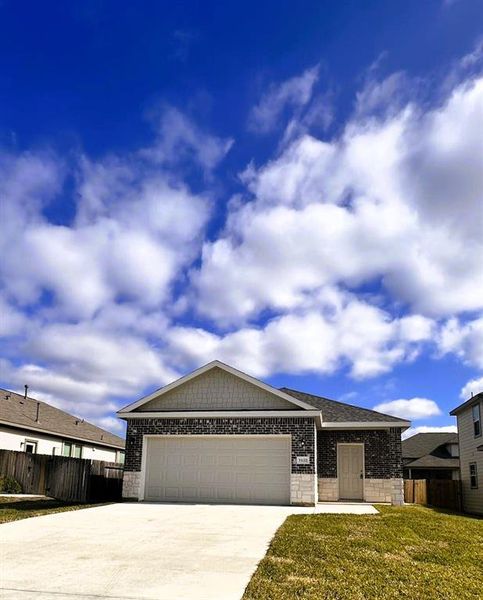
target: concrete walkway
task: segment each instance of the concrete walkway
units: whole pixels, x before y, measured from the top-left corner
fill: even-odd
[[[276,530],[290,514],[311,514],[327,511],[328,506],[319,505],[315,508],[256,506],[125,503],[37,517],[0,525],[0,599],[5,600],[95,600],[103,599],[141,600],[239,600],[258,563],[263,557]],[[337,512],[349,511],[348,505],[331,505],[337,507]]]

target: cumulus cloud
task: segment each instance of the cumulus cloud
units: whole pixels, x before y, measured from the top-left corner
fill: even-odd
[[[410,437],[419,433],[433,433],[446,432],[457,433],[457,425],[448,425],[446,426],[425,426],[411,427],[401,434],[402,439],[406,439]]]
[[[444,323],[439,332],[437,340],[439,350],[442,355],[450,353],[455,354],[467,364],[483,370],[483,317],[478,318],[464,323],[456,318],[452,318]]]
[[[311,99],[314,86],[317,81],[319,73],[319,67],[315,66],[303,72],[301,75],[293,77],[279,84],[273,84],[269,89],[262,97],[259,103],[252,108],[249,118],[249,128],[259,133],[267,133],[273,130],[277,126],[282,115],[287,108],[294,109],[300,109],[307,105]]]
[[[461,400],[465,401],[471,398],[471,396],[478,394],[483,392],[483,375],[482,377],[476,378],[469,381],[465,384],[461,390],[460,395]]]
[[[307,372],[330,373],[346,365],[354,378],[365,378],[388,372],[396,362],[415,359],[423,341],[427,340],[431,330],[431,324],[419,316],[394,319],[383,310],[334,289],[318,300],[318,309],[310,308],[299,313],[287,314],[268,321],[264,327],[243,327],[224,335],[218,335],[205,330],[187,327],[173,327],[167,334],[170,354],[188,368],[214,358],[219,358],[257,376],[266,376],[276,373],[302,373]]]
[[[374,410],[387,414],[389,414],[411,420],[416,420],[440,415],[441,411],[435,401],[425,398],[420,398],[417,397],[409,399],[399,399],[381,403],[375,406]]]
[[[2,378],[5,384],[21,387],[28,382],[33,393],[77,414],[100,419],[117,407],[113,399],[131,398],[149,386],[158,386],[176,377],[178,373],[165,362],[157,344],[168,323],[168,313],[173,310],[171,288],[180,279],[199,252],[204,229],[211,212],[210,194],[193,194],[168,154],[174,153],[179,157],[185,153],[205,171],[215,167],[227,151],[226,144],[212,136],[206,136],[180,113],[170,111],[164,118],[150,153],[143,151],[93,160],[86,156],[76,156],[68,164],[52,151],[20,154],[0,153],[0,206],[2,221],[0,280],[0,334],[6,337]],[[47,210],[65,190],[66,180],[72,187],[73,218],[57,224],[48,218]],[[169,172],[159,168],[161,164],[170,164]]]
[[[341,284],[354,288],[365,283],[380,282],[394,300],[425,316],[438,317],[478,310],[483,307],[483,244],[482,239],[483,139],[479,132],[483,127],[483,77],[456,86],[437,107],[424,111],[411,103],[390,116],[351,121],[339,137],[327,142],[306,134],[293,141],[279,156],[258,168],[252,165],[241,176],[250,193],[246,202],[234,203],[224,235],[204,245],[202,266],[193,279],[199,291],[198,310],[214,320],[246,319],[265,309],[292,310],[324,285]]]

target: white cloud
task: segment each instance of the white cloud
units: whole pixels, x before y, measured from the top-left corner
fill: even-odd
[[[457,433],[457,429],[456,425],[450,425],[446,426],[425,426],[411,427],[401,434],[402,439],[406,439],[410,437],[419,433],[427,433],[431,432],[435,433],[444,432],[448,432]]]
[[[3,157],[0,169],[5,175],[1,205],[5,216],[0,245],[2,256],[0,276],[13,299],[25,306],[33,306],[44,293],[52,294],[55,302],[68,318],[90,318],[97,311],[121,297],[148,307],[158,306],[167,298],[171,284],[199,252],[202,234],[210,212],[210,203],[208,197],[193,194],[183,183],[165,175],[135,157],[111,158],[94,163],[81,156],[77,177],[77,208],[75,217],[71,225],[55,225],[43,217],[42,208],[59,191],[60,171],[52,165],[52,157]]]
[[[411,420],[415,420],[440,415],[441,411],[435,401],[425,398],[420,398],[417,397],[409,399],[399,399],[381,403],[375,406],[374,410],[387,414],[389,414]]]
[[[471,396],[483,392],[483,376],[478,378],[478,377],[469,381],[465,384],[461,390],[460,394],[460,398],[465,401],[471,398]]]
[[[462,324],[458,319],[452,318],[445,322],[438,335],[437,341],[439,350],[442,355],[452,353],[458,356],[467,364],[483,369],[483,317],[481,317]]]
[[[226,143],[202,132],[179,113],[172,111],[164,116],[158,137],[151,147],[153,153],[139,152],[92,161],[84,156],[78,156],[68,165],[52,152],[0,155],[0,206],[2,221],[0,283],[1,334],[7,337],[1,374],[4,385],[21,387],[28,382],[32,393],[78,415],[99,419],[107,418],[121,401],[131,400],[149,386],[160,386],[179,374],[168,365],[159,349],[159,340],[168,325],[169,313],[173,308],[171,290],[200,251],[202,235],[211,210],[210,194],[194,194],[182,180],[182,174],[167,155],[171,152],[195,162],[206,172],[215,167],[228,148]],[[66,177],[70,177],[74,188],[71,200],[75,201],[75,214],[69,222],[57,224],[47,219],[45,211],[61,192]],[[169,172],[160,169],[159,162],[169,166]]]
[[[184,161],[198,163],[207,174],[216,167],[228,152],[233,144],[233,139],[223,139],[210,135],[203,131],[185,115],[173,107],[165,107],[159,120],[159,133],[156,142],[148,148],[141,151],[142,155],[161,164],[170,165],[178,165]]]
[[[109,417],[93,418],[92,422],[102,428],[124,437],[124,434],[126,426],[124,422],[115,417],[111,417],[107,416]]]
[[[266,133],[272,131],[278,123],[281,116],[286,108],[299,109],[307,105],[312,97],[313,88],[318,78],[319,70],[318,66],[308,69],[301,75],[289,79],[280,84],[273,84],[269,89],[262,97],[260,101],[252,110],[249,117],[249,128],[259,133]]]
[[[351,121],[339,137],[325,142],[307,134],[297,138],[275,159],[256,169],[252,164],[241,177],[252,196],[251,201],[233,203],[224,235],[204,245],[202,266],[193,278],[199,292],[198,310],[218,322],[234,322],[248,318],[265,309],[292,310],[327,284],[340,284],[352,287],[371,282],[380,282],[393,299],[419,314],[434,318],[483,308],[483,243],[482,239],[483,139],[479,133],[483,127],[483,77],[457,85],[439,106],[425,112],[412,104],[390,116]]]
[[[199,365],[211,359],[218,358],[260,377],[268,376],[274,373],[302,373],[306,372],[331,373],[339,368],[347,365],[353,378],[365,378],[388,372],[396,362],[414,359],[418,352],[420,344],[430,333],[431,327],[422,326],[424,319],[416,326],[417,317],[393,319],[384,311],[333,289],[329,294],[319,298],[318,309],[311,307],[299,313],[289,314],[272,319],[263,328],[245,327],[224,335],[217,335],[204,330],[186,327],[173,327],[166,335],[170,355],[187,368]]]

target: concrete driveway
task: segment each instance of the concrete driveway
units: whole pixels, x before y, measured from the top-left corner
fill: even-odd
[[[314,509],[266,506],[134,504],[124,503],[27,519],[0,526],[0,598],[11,600],[96,600],[103,599],[202,600],[239,600],[276,530],[288,515],[296,513],[313,513]]]

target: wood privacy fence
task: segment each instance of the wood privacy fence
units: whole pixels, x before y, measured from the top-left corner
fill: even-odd
[[[404,481],[404,498],[406,503],[413,503],[460,511],[462,510],[461,482],[458,480],[413,480],[409,479]]]
[[[52,456],[5,450],[0,450],[0,475],[9,475],[18,481],[22,487],[23,493],[45,495],[64,501],[81,502],[98,502],[120,500],[122,493],[122,484],[123,468],[120,464],[57,456]]]

